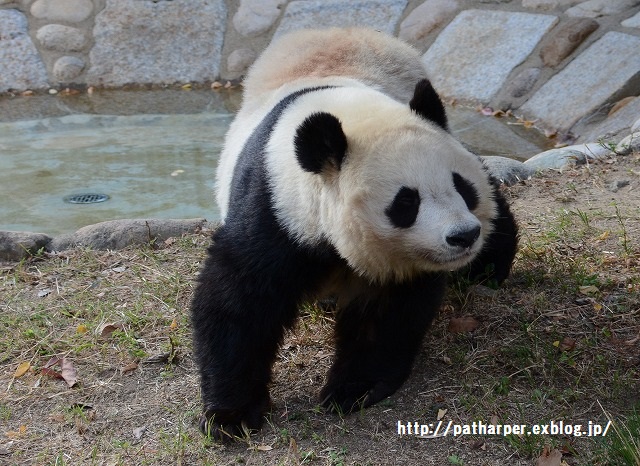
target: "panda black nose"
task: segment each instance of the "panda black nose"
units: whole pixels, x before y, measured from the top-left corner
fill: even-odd
[[[468,248],[472,246],[478,238],[480,234],[480,226],[477,226],[468,230],[458,230],[446,237],[446,240],[449,245],[464,248]]]

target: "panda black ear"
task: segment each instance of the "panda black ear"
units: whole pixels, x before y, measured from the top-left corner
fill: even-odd
[[[297,129],[294,141],[295,152],[300,165],[307,171],[318,174],[329,164],[339,170],[347,149],[347,141],[340,122],[335,116],[324,112],[319,112],[308,116]]]
[[[431,121],[448,131],[448,124],[444,105],[433,87],[427,79],[423,79],[416,84],[413,97],[409,104],[410,108],[423,118]]]

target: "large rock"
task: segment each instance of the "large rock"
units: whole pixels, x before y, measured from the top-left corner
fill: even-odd
[[[87,82],[92,85],[119,86],[129,83],[169,83],[212,80],[218,77],[227,14],[224,0],[179,0],[156,2],[133,0],[108,0],[105,9],[96,16],[94,31],[95,44],[90,53],[91,66],[88,71]]]
[[[562,169],[573,164],[582,164],[589,160],[599,159],[608,156],[613,151],[609,148],[597,143],[589,143],[569,146],[561,148],[553,149],[540,153],[524,162],[525,166],[536,171],[546,169]]]
[[[10,89],[21,90],[33,88],[47,88],[47,75],[45,66],[40,57],[37,50],[28,34],[28,24],[25,15],[17,10],[12,9],[0,10],[0,63],[2,67],[0,71],[0,93]]]
[[[38,254],[39,251],[44,249],[50,242],[52,238],[46,234],[40,233],[5,231],[0,231],[0,260],[7,261],[19,261],[30,256]]]
[[[556,16],[511,12],[468,10],[459,14],[444,30],[425,54],[423,59],[436,90],[445,96],[474,102],[478,101],[487,102],[501,89],[512,70],[528,57],[543,36],[557,21]]]
[[[170,237],[178,237],[184,234],[200,231],[207,224],[205,218],[183,220],[151,219],[116,220],[103,222],[81,228],[74,233],[62,235],[53,239],[46,248],[51,251],[61,251],[80,246],[98,250],[112,250],[121,249],[133,244],[143,244],[155,241],[163,241]]]
[[[386,33],[393,34],[397,23],[407,4],[407,0],[308,0],[303,1],[292,1],[287,7],[274,37],[278,36],[291,31],[308,28],[363,26],[372,28]]]
[[[568,130],[582,117],[592,113],[615,97],[621,88],[638,86],[640,79],[640,38],[626,34],[610,31],[570,63],[560,72],[554,76],[531,97],[520,109],[527,117],[541,119],[544,125],[563,131]]]

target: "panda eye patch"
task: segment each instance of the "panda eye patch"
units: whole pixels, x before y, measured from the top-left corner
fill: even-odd
[[[417,190],[406,187],[402,187],[398,192],[390,206],[385,209],[385,213],[395,227],[402,228],[409,228],[415,223],[419,209],[421,199]]]
[[[460,195],[463,199],[469,210],[472,211],[478,206],[479,200],[478,192],[477,191],[471,182],[470,182],[457,173],[453,172],[453,180],[454,186],[456,190]]]

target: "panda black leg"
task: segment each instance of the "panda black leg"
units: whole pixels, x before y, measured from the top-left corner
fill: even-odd
[[[296,313],[295,299],[278,289],[278,276],[272,278],[267,274],[246,273],[252,269],[242,265],[246,258],[236,257],[220,244],[214,244],[209,251],[210,255],[199,277],[199,283],[192,302],[192,321],[194,337],[194,355],[200,371],[204,413],[200,426],[204,432],[220,439],[242,436],[244,428],[259,429],[263,422],[263,416],[270,404],[268,385],[271,379],[271,368],[285,328],[293,323]]]
[[[385,286],[382,290],[372,287],[338,313],[335,332],[336,346],[335,361],[328,375],[328,379],[320,394],[321,404],[331,410],[346,413],[370,406],[394,393],[408,377],[426,331],[437,312],[447,283],[443,275],[425,275],[411,282]]]
[[[471,264],[468,269],[468,278],[473,281],[482,280],[494,281],[498,284],[502,283],[508,276],[517,250],[518,238],[518,228],[513,215],[497,184],[493,181],[493,189],[498,211],[498,215],[493,222],[494,230],[487,239],[485,245],[480,254]]]
[[[317,280],[326,273],[325,266],[334,256],[321,257],[311,256],[291,243],[282,235],[270,235],[271,241],[251,232],[252,241],[245,241],[226,224],[214,234],[214,243],[209,249],[209,256],[202,270],[192,303],[192,319],[195,359],[199,367],[204,414],[200,426],[203,431],[219,439],[226,439],[244,435],[244,428],[259,429],[270,404],[268,385],[271,380],[272,366],[285,329],[291,327],[296,317],[298,304],[307,289],[316,285]],[[260,232],[266,231],[266,222],[262,222]]]

